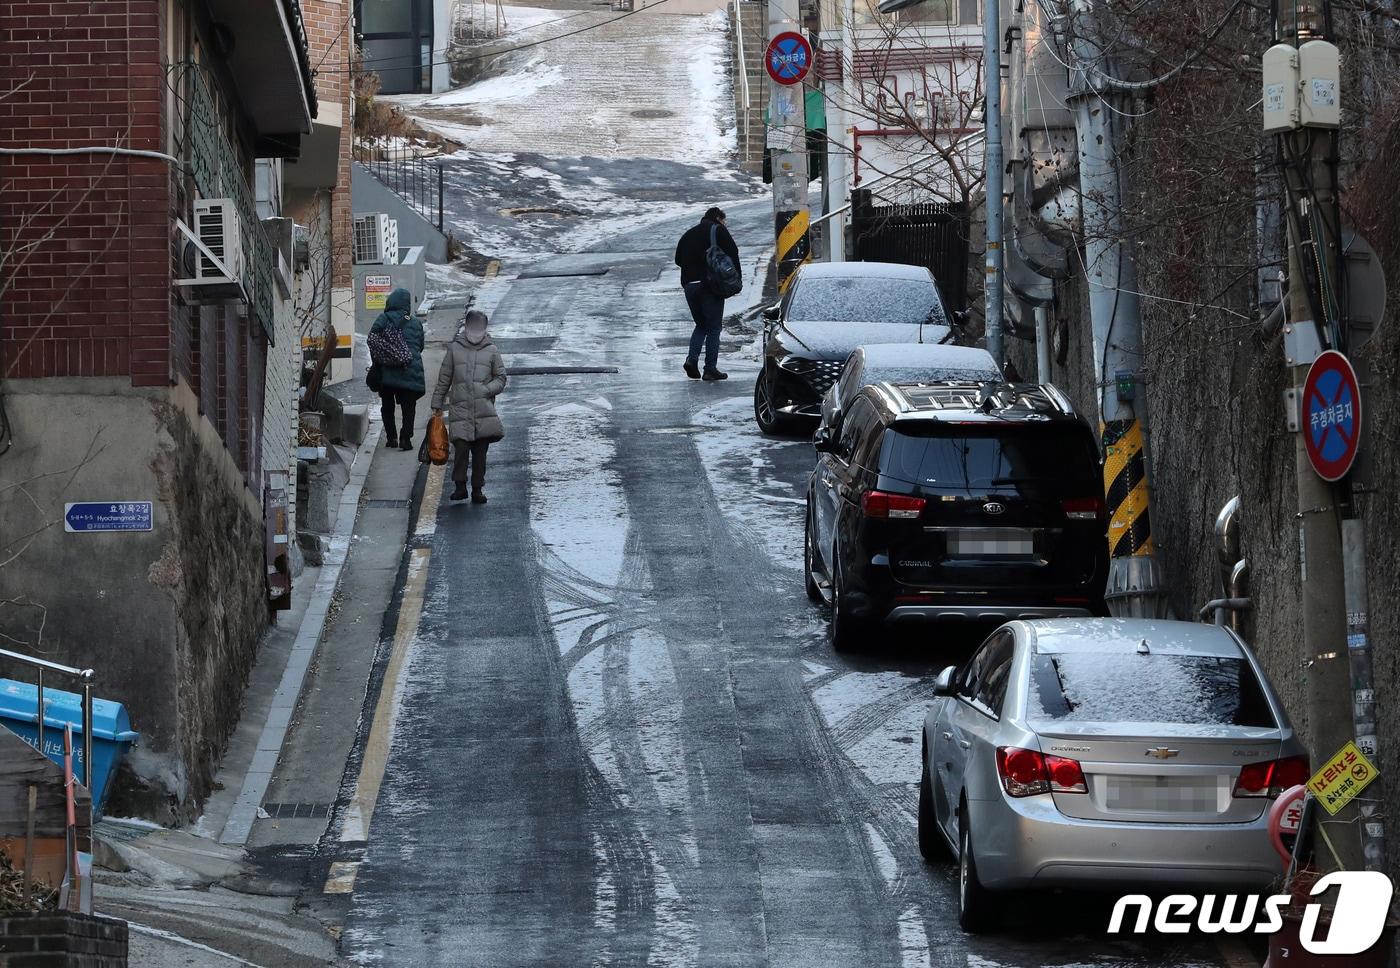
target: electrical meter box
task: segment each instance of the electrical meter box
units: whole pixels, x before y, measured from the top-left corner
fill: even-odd
[[[1299,103],[1301,125],[1305,127],[1339,128],[1341,120],[1340,75],[1340,61],[1338,49],[1334,44],[1321,40],[1310,40],[1301,45],[1297,50],[1300,82]]]
[[[1301,125],[1299,106],[1299,50],[1291,45],[1280,43],[1272,46],[1264,53],[1262,63],[1263,129],[1266,133],[1293,130]]]

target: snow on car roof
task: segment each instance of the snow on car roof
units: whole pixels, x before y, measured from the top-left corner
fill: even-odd
[[[1166,620],[1099,618],[1036,620],[1025,623],[1033,630],[1035,652],[1043,654],[1078,652],[1132,652],[1138,650],[1145,639],[1150,653],[1213,656],[1239,658],[1242,652],[1235,639],[1224,628],[1209,624]]]
[[[809,263],[801,268],[801,279],[826,278],[874,278],[907,279],[933,282],[931,275],[925,267],[891,263],[871,262],[838,262],[834,263]]]
[[[926,367],[943,371],[954,369],[969,371],[969,376],[977,376],[986,371],[991,379],[1000,379],[1001,375],[991,354],[982,348],[939,344],[933,334],[934,329],[940,330],[938,339],[947,332],[946,327],[925,327],[925,339],[934,341],[925,343],[875,344],[861,346],[867,370],[892,369],[910,370]]]

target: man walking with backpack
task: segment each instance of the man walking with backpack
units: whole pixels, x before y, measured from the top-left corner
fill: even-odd
[[[715,206],[706,211],[700,223],[685,232],[678,243],[674,261],[681,269],[681,282],[695,326],[683,368],[689,378],[709,381],[725,380],[728,375],[717,368],[725,298],[736,294],[743,287],[738,248],[726,227],[726,214]],[[705,351],[705,363],[703,377],[698,365],[702,345]]]

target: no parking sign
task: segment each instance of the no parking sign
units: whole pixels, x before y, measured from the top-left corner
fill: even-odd
[[[1337,481],[1346,475],[1355,461],[1360,441],[1361,419],[1361,395],[1355,373],[1348,359],[1338,351],[1328,350],[1319,355],[1312,365],[1304,384],[1302,409],[1304,442],[1312,466],[1318,475],[1326,481]]]

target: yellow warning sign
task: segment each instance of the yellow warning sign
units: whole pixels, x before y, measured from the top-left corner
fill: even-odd
[[[1313,775],[1308,782],[1308,789],[1330,815],[1335,815],[1378,776],[1378,770],[1352,742],[1348,742]]]
[[[387,298],[392,288],[392,278],[387,275],[380,276],[372,275],[365,277],[365,309],[370,310],[385,310]]]

